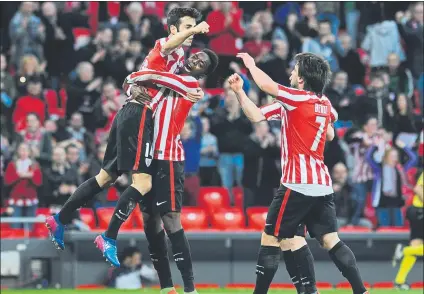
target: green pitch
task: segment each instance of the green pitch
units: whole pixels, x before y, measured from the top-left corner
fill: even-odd
[[[41,290],[2,290],[1,293],[4,294],[98,294],[102,293],[109,294],[131,294],[135,293],[140,294],[159,294],[159,290],[153,290],[149,289],[141,290],[129,291],[108,289],[96,290],[71,290],[63,289],[59,290],[53,289],[49,290],[43,289]],[[252,293],[252,290],[239,290],[219,289],[215,289],[207,290],[201,289],[203,290],[199,290],[200,294],[204,294],[213,293],[217,294],[244,293]],[[323,294],[329,293],[338,294],[351,294],[352,292],[348,290],[321,290],[320,293]],[[376,294],[399,294],[399,291],[395,290],[371,290],[371,293]],[[290,290],[273,290],[268,293],[294,294],[297,292]],[[404,292],[410,294],[422,294],[424,290],[412,290]],[[183,293],[180,289],[179,293]]]

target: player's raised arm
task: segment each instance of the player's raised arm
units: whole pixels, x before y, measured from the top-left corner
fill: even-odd
[[[269,76],[256,66],[254,59],[248,54],[246,53],[239,53],[238,52],[237,57],[242,59],[244,64],[246,67],[250,72],[255,82],[261,90],[273,96],[277,97],[278,95],[278,83],[272,80]]]
[[[175,49],[179,47],[183,44],[185,40],[192,36],[196,34],[201,34],[208,33],[209,31],[209,26],[206,22],[202,22],[194,27],[193,27],[186,30],[183,30],[171,35],[167,41],[163,44],[161,48],[161,52],[164,56],[169,54]]]
[[[266,119],[259,108],[250,100],[246,94],[243,89],[243,81],[238,74],[234,74],[228,78],[231,89],[234,91],[243,111],[248,118],[252,122],[258,122],[262,121]]]

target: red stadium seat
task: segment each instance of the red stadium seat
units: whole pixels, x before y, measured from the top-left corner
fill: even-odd
[[[326,289],[332,289],[333,287],[333,285],[331,283],[327,282],[316,282],[316,285],[319,290]]]
[[[226,288],[233,289],[252,289],[256,286],[254,284],[250,283],[231,283],[226,285]]]
[[[119,193],[117,189],[113,186],[108,189],[107,198],[106,196],[107,200],[107,201],[114,202],[114,201],[118,201],[119,197]]]
[[[246,209],[248,220],[248,226],[249,228],[259,230],[263,230],[265,225],[266,215],[267,217],[268,208],[266,207],[251,207]]]
[[[107,208],[104,207],[102,208],[97,209],[97,213],[99,220],[99,228],[103,230],[106,230],[108,226],[112,216],[114,209],[114,208],[107,207]],[[129,230],[133,229],[132,217],[129,217],[126,222],[123,223],[121,227],[122,230]]]
[[[393,289],[394,287],[394,286],[393,282],[387,281],[385,282],[377,282],[373,284],[373,288],[376,289]]]
[[[377,229],[377,232],[386,233],[398,233],[396,232],[403,233],[407,233],[410,231],[406,228],[402,227],[382,227]]]
[[[212,228],[222,230],[236,230],[245,228],[245,218],[242,210],[238,208],[222,208],[221,210],[215,211],[212,217]]]
[[[352,233],[367,232],[371,232],[371,229],[369,228],[357,226],[347,226],[345,227],[341,227],[339,231],[339,232],[346,233]]]
[[[198,203],[200,207],[205,208],[210,215],[215,211],[221,208],[230,206],[230,200],[229,193],[227,189],[223,187],[201,187],[199,193]]]
[[[76,289],[105,289],[106,287],[107,286],[96,284],[84,284],[76,286]]]
[[[414,289],[423,289],[424,287],[424,283],[422,282],[415,282],[411,284],[411,288]]]
[[[200,208],[190,207],[183,207],[182,210],[181,217],[181,221],[182,225],[185,230],[195,230],[204,229],[208,228],[208,224],[207,215],[204,209]]]
[[[86,224],[92,229],[96,228],[96,225],[94,213],[92,209],[90,208],[81,208],[79,212],[81,220]]]
[[[234,197],[235,207],[240,207],[238,208],[244,209],[244,192],[242,187],[235,187],[232,189],[232,193]]]
[[[44,223],[35,223],[32,230],[30,234],[31,237],[38,238],[46,238],[49,236],[49,232]],[[50,208],[38,208],[36,212],[36,214],[37,216],[42,215],[45,217],[51,216],[52,214]]]
[[[25,233],[24,229],[15,229],[9,228],[11,229],[2,229],[0,232],[0,238],[3,239],[8,239],[23,238],[25,237]]]

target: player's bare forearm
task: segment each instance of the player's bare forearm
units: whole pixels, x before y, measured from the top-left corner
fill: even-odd
[[[245,90],[240,90],[236,92],[235,93],[237,98],[241,106],[243,111],[250,121],[254,123],[266,120],[265,116],[263,115],[261,111],[248,97],[244,91]]]
[[[185,40],[191,36],[196,34],[196,30],[193,28],[187,30],[179,32],[174,35],[171,36],[162,47],[162,51],[161,49],[162,54],[168,55],[171,52],[183,44]]]
[[[261,90],[273,96],[278,96],[278,84],[274,81],[264,72],[255,65],[250,68],[249,69],[249,70],[255,82]]]
[[[327,127],[326,140],[328,141],[332,141],[334,139],[335,135],[335,131],[333,125],[334,124],[329,124],[328,129]]]

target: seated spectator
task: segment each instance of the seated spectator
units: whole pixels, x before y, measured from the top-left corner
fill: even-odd
[[[258,22],[262,25],[263,33],[263,40],[267,41],[284,40],[286,36],[285,35],[283,30],[278,26],[274,24],[274,18],[270,11],[258,11],[254,16],[252,20],[252,22]]]
[[[391,119],[390,124],[391,122],[390,130],[394,131],[393,132],[393,137],[396,142],[397,136],[401,133],[408,133],[413,134],[418,132],[415,126],[414,120],[414,116],[412,108],[412,100],[408,99],[406,95],[401,92],[397,97],[394,107],[392,104],[388,105],[388,112]]]
[[[13,212],[12,216],[17,217],[35,217],[39,201],[38,199],[37,188],[41,186],[43,181],[42,173],[38,164],[35,160],[32,159],[30,147],[28,144],[22,143],[17,147],[17,152],[12,162],[9,163],[6,169],[4,177],[5,185],[10,188],[10,192],[8,202],[7,201],[8,206],[13,208]],[[20,223],[12,224],[13,229],[22,227]]]
[[[388,57],[388,63],[389,85],[389,91],[394,94],[405,93],[409,99],[413,96],[414,86],[414,81],[411,73],[409,69],[404,68],[401,66],[399,56],[395,53],[391,53]]]
[[[254,206],[269,206],[274,195],[275,189],[279,187],[280,174],[277,167],[277,163],[280,155],[280,148],[275,136],[270,131],[268,122],[265,121],[254,124],[254,131],[244,145],[243,151],[244,155],[243,184],[245,198],[245,207]]]
[[[298,20],[298,16],[296,12],[292,12],[287,15],[286,21],[284,25],[282,26],[284,34],[284,36],[282,40],[286,42],[289,47],[288,54],[288,60],[292,60],[295,54],[299,53],[300,52],[302,43],[301,38],[301,36],[296,29],[296,24]]]
[[[263,28],[261,23],[257,22],[252,22],[249,26],[246,35],[247,39],[242,50],[243,52],[247,52],[249,54],[254,58],[257,63],[267,54],[271,51],[271,42],[269,41],[263,40]]]
[[[279,40],[275,40],[272,44],[272,51],[263,57],[258,63],[258,67],[268,74],[273,80],[281,84],[285,85],[289,84],[289,70],[290,72],[289,64],[290,60],[288,58],[288,45],[285,41]]]
[[[301,12],[303,17],[303,19],[298,21],[295,26],[297,33],[300,34],[300,35],[302,39],[309,38],[316,38],[318,35],[318,25],[317,14],[316,3],[314,2],[304,2],[302,8]]]
[[[34,14],[36,7],[36,2],[22,2],[19,9],[10,21],[9,30],[9,34],[12,46],[11,51],[12,60],[13,64],[18,65],[22,57],[26,54],[31,54],[35,56],[40,60],[43,58],[43,44],[45,40],[45,29],[39,17]]]
[[[402,193],[402,185],[408,185],[406,178],[406,174],[417,162],[417,157],[415,153],[401,141],[397,140],[396,145],[404,151],[408,155],[409,160],[402,168],[399,164],[399,152],[394,148],[389,148],[385,150],[385,141],[381,138],[376,138],[372,147],[368,151],[365,157],[372,168],[374,173],[374,179],[372,197],[372,204],[377,210],[378,221],[380,226],[403,226],[403,216],[401,210],[405,203]]]
[[[184,201],[191,206],[195,206],[197,202],[197,196],[199,192],[200,186],[199,170],[200,154],[202,134],[202,126],[201,122],[200,117],[192,117],[191,119],[187,119],[181,132],[181,139],[183,146],[185,154],[190,155],[185,158],[185,164],[184,168],[185,172],[184,188],[186,196],[188,197],[184,197]]]
[[[339,61],[340,69],[346,72],[348,76],[349,80],[349,84],[354,85],[364,85],[366,70],[356,49],[352,45],[352,38],[347,34],[342,34],[339,38],[341,44],[346,54],[345,56],[338,56]]]
[[[96,102],[100,97],[99,90],[102,82],[102,78],[94,78],[94,73],[93,66],[88,62],[82,62],[77,67],[77,74],[78,76],[76,80],[68,84],[67,93],[68,95],[66,111],[68,120],[74,112],[80,112],[83,116],[86,128],[92,133],[96,127],[95,121],[92,120],[92,116],[94,112],[94,106]]]
[[[44,170],[44,193],[48,206],[54,211],[59,211],[59,210],[80,184],[78,171],[67,162],[65,149],[60,147],[55,147],[53,151],[52,162],[50,166]],[[77,219],[78,215],[73,216]]]
[[[88,131],[84,126],[84,118],[79,112],[73,114],[71,118],[69,127],[67,127],[67,130],[70,135],[70,139],[78,142],[79,144],[77,146],[80,150],[80,157],[82,161],[85,161],[88,155],[95,153],[95,145],[94,138],[93,134]]]
[[[201,154],[199,166],[200,166],[199,173],[201,182],[201,186],[220,186],[220,181],[219,174],[217,168],[217,162],[219,155],[219,153],[216,136],[210,133],[210,120],[206,117],[202,117],[201,121],[203,130],[202,134],[201,147],[200,152]]]
[[[338,71],[339,69],[338,57],[347,55],[338,38],[332,34],[331,29],[331,24],[328,20],[324,20],[319,22],[319,36],[313,39],[305,40],[302,46],[302,52],[314,53],[323,57],[329,62],[332,71]]]
[[[154,269],[142,263],[142,256],[140,250],[135,247],[126,247],[120,256],[120,261],[121,265],[119,268],[113,269],[109,272],[109,275],[107,285],[112,288],[129,290],[134,289],[140,289],[144,287],[144,280],[148,283],[153,283],[158,281],[157,273]]]
[[[43,93],[42,84],[40,80],[36,77],[31,77],[27,83],[27,95],[19,97],[16,102],[15,108],[12,116],[12,120],[15,125],[15,130],[20,130],[25,127],[25,123],[24,119],[28,113],[36,113],[40,120],[41,124],[43,124],[46,117],[46,104]]]
[[[333,107],[337,110],[339,117],[339,121],[348,121],[352,119],[352,107],[355,103],[356,98],[355,94],[353,90],[348,83],[348,77],[347,73],[343,71],[340,71],[333,74],[333,79],[331,85],[326,89],[325,94],[329,98],[331,102]]]
[[[18,145],[23,142],[30,146],[32,156],[43,166],[49,164],[51,160],[52,150],[52,143],[51,136],[45,129],[41,127],[41,123],[39,118],[36,113],[31,113],[26,116],[26,128],[20,132],[17,136],[15,145]]]
[[[33,55],[24,55],[20,61],[20,65],[15,76],[15,81],[19,97],[28,93],[27,86],[28,82],[34,78],[41,81],[43,87],[45,87],[47,82],[46,81],[45,72],[46,63],[40,64],[38,59]]]

